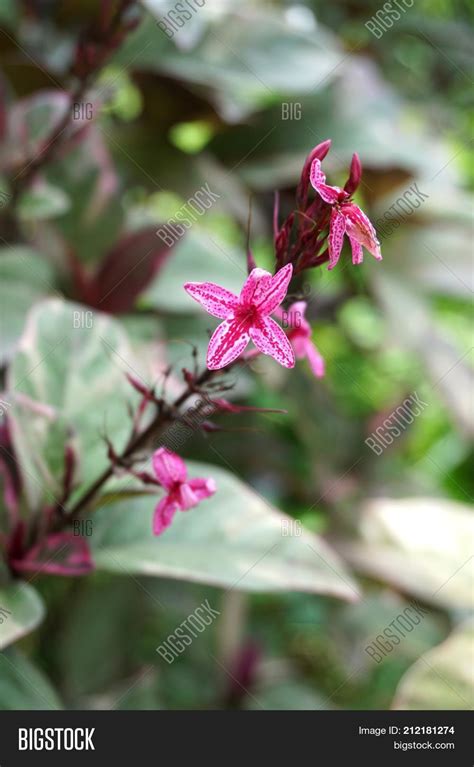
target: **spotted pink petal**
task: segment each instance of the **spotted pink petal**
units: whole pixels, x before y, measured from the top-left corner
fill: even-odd
[[[325,363],[323,358],[320,354],[316,346],[312,342],[308,340],[306,347],[306,355],[312,371],[316,378],[320,378],[324,376],[325,372]]]
[[[269,315],[281,304],[286,295],[293,271],[293,264],[288,264],[282,268],[271,278],[270,282],[265,282],[262,291],[263,294],[256,302],[254,298],[254,305],[262,315]]]
[[[256,347],[263,353],[271,356],[280,364],[287,368],[292,368],[295,364],[294,352],[290,343],[284,332],[276,322],[270,317],[261,316],[257,321],[250,329],[250,335]]]
[[[245,282],[242,288],[239,299],[240,304],[244,306],[252,306],[258,301],[262,299],[271,285],[272,277],[271,273],[261,268],[253,268]]]
[[[183,482],[186,480],[187,472],[185,464],[181,457],[164,447],[162,447],[154,452],[152,459],[153,468],[156,476],[161,485],[167,489],[171,489],[177,482]]]
[[[328,269],[333,269],[336,265],[339,259],[343,243],[343,240],[346,228],[346,217],[335,208],[331,211],[330,224],[330,229],[328,241],[329,249],[329,264]]]
[[[321,168],[321,162],[317,157],[312,164],[310,174],[310,180],[313,187],[318,193],[324,201],[330,204],[334,204],[338,199],[342,191],[339,187],[331,186],[326,184],[326,177]]]
[[[352,263],[355,265],[360,265],[363,261],[363,254],[362,245],[353,237],[349,236],[349,240],[351,245],[352,253]]]
[[[216,492],[217,488],[215,480],[212,478],[192,478],[187,483],[199,501],[204,500],[212,496]]]
[[[174,498],[170,495],[166,495],[156,506],[153,518],[153,534],[159,536],[166,528],[170,526],[174,516],[178,508],[178,504]]]
[[[207,355],[207,366],[209,370],[221,369],[235,360],[245,349],[249,341],[250,337],[247,329],[248,325],[246,321],[242,320],[226,320],[217,327],[210,340]]]
[[[233,293],[218,285],[208,282],[199,282],[197,283],[185,283],[184,288],[191,297],[203,306],[206,311],[213,316],[223,319],[225,319],[232,315],[235,308],[237,308],[239,302],[237,297]]]
[[[368,218],[358,206],[353,203],[348,203],[341,206],[341,211],[346,219],[346,230],[349,237],[357,241],[369,251],[377,260],[381,260],[382,256],[380,250],[380,245],[377,238],[375,229]]]

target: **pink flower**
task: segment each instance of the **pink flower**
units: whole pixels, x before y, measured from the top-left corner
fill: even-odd
[[[186,511],[196,506],[203,500],[213,495],[216,491],[216,485],[213,479],[194,478],[187,480],[187,470],[184,461],[176,454],[163,447],[154,452],[152,460],[154,472],[161,485],[168,491],[166,496],[159,502],[155,510],[153,521],[153,533],[158,536],[170,525],[177,510]]]
[[[210,340],[207,357],[207,367],[211,370],[220,369],[230,364],[243,352],[251,339],[259,351],[272,357],[284,367],[290,368],[294,367],[294,356],[291,345],[282,329],[269,315],[274,312],[285,298],[293,269],[289,263],[272,276],[269,272],[259,268],[253,268],[244,284],[239,297],[214,283],[188,283],[184,285],[185,290],[213,316],[225,320],[217,327]]]
[[[282,313],[282,316],[289,327],[288,337],[292,344],[295,355],[297,359],[307,358],[313,374],[318,378],[323,377],[325,372],[325,366],[324,361],[317,348],[311,340],[311,327],[304,315],[308,304],[304,301],[298,301],[291,305],[288,310]]]
[[[339,259],[343,243],[344,234],[348,235],[352,250],[352,261],[355,265],[362,263],[363,259],[362,245],[378,260],[382,260],[380,245],[377,239],[375,230],[370,221],[360,208],[351,201],[350,194],[345,190],[335,186],[326,185],[326,176],[321,169],[321,162],[318,158],[312,162],[310,177],[311,184],[325,202],[332,206],[330,219],[329,248],[329,269],[333,269]]]

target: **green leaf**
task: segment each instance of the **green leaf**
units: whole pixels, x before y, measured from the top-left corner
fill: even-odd
[[[15,102],[9,109],[9,128],[6,145],[7,156],[16,162],[28,162],[32,157],[36,157],[44,151],[45,143],[49,140],[51,133],[58,125],[70,108],[70,103],[68,93],[57,88],[41,89]],[[84,126],[84,121],[74,120],[68,126],[62,138],[70,137]],[[21,141],[17,140],[21,135]]]
[[[38,300],[55,290],[52,284],[54,278],[53,273],[49,265],[40,254],[26,247],[20,246],[0,247],[0,320],[2,329],[0,347],[0,356],[2,363],[8,361],[23,330],[26,313]]]
[[[374,668],[374,660],[366,651],[367,647],[380,633],[386,627],[411,604],[411,601],[396,593],[390,587],[367,593],[362,603],[356,604],[339,604],[330,618],[330,641],[347,674],[357,673],[359,677],[372,675]],[[425,652],[443,639],[446,633],[444,622],[435,610],[431,611],[426,610],[415,630],[407,634],[399,645],[392,646],[392,650],[384,656],[383,663],[385,667],[392,665],[398,667],[403,663],[407,667],[417,659],[421,653]]]
[[[12,649],[0,654],[0,710],[57,710],[62,708],[59,698],[49,682],[40,670],[19,651]]]
[[[334,73],[336,77],[323,79],[318,89],[308,97],[301,89],[297,96],[289,97],[253,116],[252,120],[217,134],[208,147],[228,166],[253,188],[266,190],[293,185],[298,180],[304,160],[312,146],[330,137],[332,141],[332,148],[324,163],[329,183],[345,183],[352,152],[357,149],[365,169],[376,168],[389,186],[393,186],[387,168],[398,168],[432,179],[434,169],[439,170],[449,163],[453,152],[426,130],[422,123],[415,125],[406,119],[407,106],[381,77],[372,61],[358,56],[341,55]],[[374,192],[372,185],[364,176],[365,188]],[[295,119],[290,119],[291,111],[285,115],[285,110],[296,110]],[[422,190],[431,192],[431,185],[423,183]],[[453,163],[449,168],[451,177],[455,178]],[[353,93],[358,93],[358,99],[351,98]],[[339,179],[334,177],[335,172],[340,174]]]
[[[215,133],[211,122],[200,120],[196,121],[181,123],[174,125],[170,130],[170,139],[174,145],[186,153],[193,154],[201,151]]]
[[[157,26],[156,20],[163,17],[162,8],[156,8],[156,3],[148,1],[156,18],[147,17],[115,55],[114,62],[126,66],[132,58],[136,68],[167,74],[184,81],[201,92],[203,87],[210,90],[217,108],[230,122],[239,119],[271,101],[276,102],[279,94],[310,93],[323,86],[337,74],[336,69],[343,58],[335,37],[318,25],[315,29],[303,30],[293,27],[275,13],[242,8],[236,13],[216,13],[198,43],[188,50],[178,49]],[[206,9],[202,8],[196,18],[206,19]]]
[[[119,196],[115,193],[101,191],[101,180],[114,177],[108,165],[91,165],[91,157],[94,157],[93,148],[100,145],[90,137],[88,148],[82,143],[57,167],[50,171],[50,176],[66,187],[71,201],[71,207],[55,223],[67,241],[73,245],[75,254],[81,262],[90,264],[99,262],[120,236],[124,215]]]
[[[22,467],[27,495],[32,506],[59,496],[63,471],[64,447],[66,440],[72,438],[80,461],[74,481],[92,483],[108,465],[106,444],[101,437],[105,432],[118,451],[123,448],[130,430],[127,403],[135,401],[135,394],[126,380],[124,372],[136,370],[127,339],[119,323],[98,312],[92,312],[87,307],[54,299],[43,302],[35,307],[28,318],[26,328],[9,371],[7,396],[12,405],[10,410],[13,442]]]
[[[0,7],[0,22],[5,25],[5,26],[14,30],[16,27],[20,10],[14,0],[4,0]]]
[[[285,669],[280,674],[286,674],[283,679],[279,678],[275,681],[270,680],[261,682],[256,687],[245,699],[244,708],[250,710],[282,710],[286,711],[297,710],[330,710],[335,707],[330,699],[321,692],[314,690],[312,685],[299,678],[296,673],[291,674],[291,669]]]
[[[275,509],[268,501],[227,471],[215,466],[188,462],[190,476],[213,477],[217,484],[217,493],[188,513],[178,513],[169,529],[158,538],[152,535],[152,514],[158,498],[151,496],[108,503],[94,514],[93,556],[98,567],[119,573],[133,573],[183,579],[229,588],[252,591],[279,591],[290,590],[324,594],[350,600],[356,599],[358,595],[356,587],[335,554],[320,538],[305,531],[300,535],[284,536],[289,518]]]
[[[450,609],[468,609],[473,607],[474,593],[472,577],[474,530],[474,519],[470,509],[462,504],[433,498],[382,499],[370,501],[363,511],[360,526],[360,540],[345,544],[341,549],[354,567],[364,573],[392,584],[397,589],[420,598],[427,602]]]
[[[172,258],[166,263],[140,301],[141,305],[154,307],[172,312],[199,313],[203,310],[196,302],[192,300],[183,288],[184,282],[195,281],[210,281],[221,285],[238,295],[246,276],[246,271],[244,255],[228,245],[220,243],[217,237],[195,229],[187,233],[175,248]]]
[[[474,284],[471,260],[471,229],[461,220],[450,220],[433,206],[430,213],[427,209],[431,201],[431,197],[421,209],[420,217],[426,214],[432,217],[429,225],[409,226],[402,226],[387,237],[382,239],[382,251],[384,258],[384,271],[393,272],[393,276],[423,295],[431,293],[458,296],[465,299],[470,299],[473,291]],[[459,211],[465,215],[471,209],[471,205],[467,203]]]
[[[387,270],[372,270],[370,274],[375,292],[387,316],[395,342],[413,351],[423,363],[432,382],[433,395],[441,397],[461,432],[469,436],[474,435],[474,421],[472,403],[472,394],[474,383],[474,372],[468,361],[468,356],[472,349],[464,350],[460,344],[457,349],[443,332],[430,308],[420,295]]]
[[[16,641],[33,630],[43,620],[44,610],[43,602],[33,587],[26,583],[19,581],[0,588],[0,649]]]
[[[100,574],[81,582],[80,587],[76,588],[74,607],[63,619],[60,639],[56,652],[58,669],[62,682],[61,687],[67,699],[76,700],[84,695],[101,692],[117,680],[133,651],[140,634],[141,626],[140,620],[143,616],[143,608],[137,597],[137,585],[129,578],[123,579],[118,588],[116,576]],[[97,657],[101,657],[101,664],[97,665]],[[89,627],[88,632],[83,631],[85,626]],[[115,641],[119,635],[121,638],[120,642]]]
[[[474,623],[470,621],[460,625],[444,642],[423,655],[419,659],[404,675],[398,687],[392,707],[393,709],[412,710],[472,710],[474,706],[474,666],[472,659],[474,640]]]
[[[41,220],[54,218],[66,212],[70,206],[70,202],[66,193],[58,187],[43,182],[42,184],[23,193],[19,198],[17,212],[20,219],[27,221]]]

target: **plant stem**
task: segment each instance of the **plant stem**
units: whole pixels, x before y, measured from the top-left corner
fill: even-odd
[[[104,60],[100,58],[100,63],[81,76],[76,87],[70,95],[69,104],[63,115],[56,126],[52,130],[50,136],[45,140],[43,148],[35,157],[26,160],[11,180],[11,184],[13,203],[17,200],[19,195],[28,185],[40,169],[55,155],[61,142],[58,142],[59,137],[66,132],[72,117],[74,104],[81,102],[84,97],[91,80],[105,64]],[[110,36],[119,25],[124,12],[131,3],[130,0],[122,0],[110,22],[108,32]]]
[[[192,385],[188,385],[184,392],[174,400],[170,407],[159,412],[144,431],[130,441],[119,458],[123,460],[130,457],[146,445],[152,438],[157,436],[161,427],[166,423],[174,420],[172,412],[183,405],[199,388],[210,380],[218,371],[205,369],[195,380]],[[66,517],[68,524],[77,517],[89,504],[113,474],[115,464],[111,463],[76,503],[72,507]],[[245,358],[241,358],[233,363],[235,365],[245,360]],[[228,371],[234,365],[227,367]]]
[[[81,101],[87,89],[88,78],[79,83],[75,91],[71,94],[69,104],[62,117],[46,142],[42,151],[34,158],[26,161],[14,177],[11,182],[13,201],[17,199],[22,190],[27,186],[36,174],[54,155],[58,148],[57,140],[66,130],[71,119],[72,109],[73,105]]]

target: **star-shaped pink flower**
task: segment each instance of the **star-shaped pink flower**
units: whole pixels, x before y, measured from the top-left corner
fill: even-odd
[[[369,219],[358,206],[353,203],[348,192],[338,187],[327,185],[325,175],[321,168],[321,163],[320,159],[315,159],[312,164],[310,174],[311,184],[325,202],[332,206],[328,244],[329,248],[329,269],[333,269],[339,259],[343,243],[344,235],[347,234],[352,248],[352,262],[357,265],[363,262],[362,245],[378,260],[382,259],[380,247],[375,230]]]
[[[285,319],[289,326],[288,337],[293,347],[294,352],[297,359],[307,358],[311,369],[315,377],[320,378],[324,376],[325,372],[325,363],[317,348],[311,339],[312,332],[311,327],[304,315],[308,304],[304,301],[299,301],[292,304],[284,313]]]
[[[294,352],[283,330],[270,316],[279,306],[286,295],[293,269],[292,264],[287,264],[274,275],[260,268],[253,268],[244,284],[239,297],[227,290],[213,283],[188,283],[184,285],[185,290],[213,316],[225,320],[217,327],[210,340],[207,357],[207,367],[211,370],[220,369],[230,364],[244,351],[251,339],[259,351],[272,357],[283,366],[289,368],[294,367]]]
[[[158,536],[170,525],[177,510],[186,511],[213,495],[216,491],[216,485],[214,479],[193,478],[188,480],[186,465],[180,456],[163,447],[153,453],[152,463],[155,474],[160,484],[168,491],[166,496],[161,500],[156,507],[153,520],[153,533]]]

